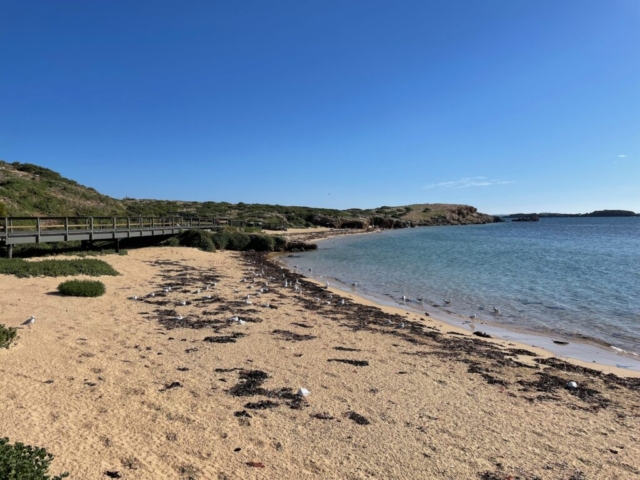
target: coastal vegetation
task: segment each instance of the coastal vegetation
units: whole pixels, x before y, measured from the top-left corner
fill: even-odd
[[[249,233],[233,228],[227,228],[213,232],[208,232],[200,230],[187,230],[174,237],[165,240],[161,245],[170,246],[182,246],[196,248],[205,251],[211,252],[217,249],[225,250],[244,251],[249,250],[265,252],[282,251],[286,250],[287,246],[287,241],[283,237],[254,233]]]
[[[0,323],[0,349],[8,349],[17,338],[17,329],[13,327],[7,327]]]
[[[60,480],[69,476],[67,472],[53,477],[48,474],[49,467],[54,457],[43,448],[35,447],[18,442],[11,444],[8,438],[0,438],[0,478],[4,480]]]
[[[81,280],[70,280],[62,283],[57,287],[59,293],[65,296],[92,297],[97,297],[102,295],[107,291],[105,286],[101,281]]]
[[[269,224],[287,227],[303,227],[324,226],[336,228],[366,228],[370,226],[385,228],[399,228],[434,225],[462,225],[496,222],[498,218],[480,213],[473,207],[464,205],[434,204],[416,204],[404,206],[383,206],[378,208],[364,209],[353,208],[344,210],[312,207],[218,202],[209,201],[203,202],[125,198],[115,199],[41,166],[25,163],[0,161],[0,201],[5,205],[5,216],[88,216],[101,217],[150,216],[213,217],[238,220],[257,226]]]
[[[99,276],[104,275],[113,276],[118,275],[117,271],[107,263],[103,261],[95,259],[44,260],[42,261],[28,261],[16,258],[17,259],[0,259],[0,274],[9,275],[14,275],[18,277],[32,277],[41,276],[50,277],[73,276],[78,275]]]

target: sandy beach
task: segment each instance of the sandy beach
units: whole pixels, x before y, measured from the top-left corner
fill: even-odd
[[[550,358],[545,352],[476,336],[424,316],[374,304],[341,292],[330,290],[279,267],[261,255],[232,252],[207,253],[187,248],[147,248],[101,257],[122,274],[117,277],[102,277],[108,292],[100,298],[65,298],[54,293],[60,278],[0,278],[4,325],[15,326],[35,314],[35,326],[21,329],[16,347],[0,351],[0,436],[43,447],[56,456],[50,473],[70,472],[72,479],[153,479],[318,478],[355,479],[376,478],[499,479],[640,479],[640,379],[619,377]],[[311,392],[306,398],[295,394],[301,386]],[[568,381],[576,381],[578,389],[566,389]],[[245,323],[229,321],[235,315]]]

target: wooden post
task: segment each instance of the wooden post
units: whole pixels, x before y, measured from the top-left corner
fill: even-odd
[[[130,231],[131,227],[130,221],[130,217],[127,217],[127,230]]]
[[[115,238],[115,233],[117,229],[117,218],[115,217],[113,217],[113,228],[114,236]]]
[[[40,243],[41,237],[41,224],[40,217],[37,217],[36,221],[37,223],[37,243]]]
[[[121,239],[117,238],[115,240],[115,249],[116,253],[120,254],[120,240]]]
[[[92,241],[94,236],[94,218],[92,217],[91,216],[89,220],[90,222],[90,241]]]
[[[65,241],[68,241],[69,239],[69,218],[67,217],[65,217],[64,225],[65,227]]]
[[[9,230],[8,225],[9,227],[9,221],[8,217],[5,217],[4,220],[4,229],[6,237],[10,236],[9,235]]]
[[[8,245],[7,246],[7,258],[11,259],[13,254],[13,246],[14,245],[10,244]]]

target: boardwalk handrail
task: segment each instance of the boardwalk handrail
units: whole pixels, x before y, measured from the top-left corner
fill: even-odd
[[[0,241],[8,245],[8,240],[14,237],[35,237],[35,241],[31,242],[25,239],[22,243],[39,243],[43,241],[59,241],[50,239],[43,239],[43,237],[65,236],[64,242],[71,236],[76,236],[82,233],[90,234],[93,240],[93,233],[112,233],[116,239],[116,234],[138,232],[148,232],[152,235],[167,235],[183,229],[215,229],[227,226],[243,227],[248,226],[258,226],[273,230],[286,229],[284,224],[253,222],[225,217],[137,216],[122,217],[118,216],[79,216],[73,217],[54,216],[50,217],[0,217]]]
[[[57,216],[53,217],[1,217],[0,236],[5,238],[23,233],[44,232],[54,230],[84,230],[88,231],[107,230],[155,229],[164,227],[177,228],[213,228],[225,224],[243,226],[247,222],[241,221],[231,221],[227,218],[219,217],[188,217],[170,216],[166,217],[132,216],[128,217],[84,216],[70,217]]]

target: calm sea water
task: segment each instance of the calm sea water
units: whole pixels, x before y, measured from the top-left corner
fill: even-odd
[[[358,281],[358,292],[402,303],[402,295],[409,297],[411,306],[432,311],[446,309],[465,316],[475,313],[479,319],[520,329],[570,336],[580,334],[632,352],[640,352],[640,217],[625,218],[570,218],[546,219],[533,223],[511,223],[457,227],[434,227],[398,230],[379,234],[340,237],[320,242],[318,250],[283,260],[303,274],[340,282],[348,286]],[[493,314],[493,306],[499,307],[500,315]]]

